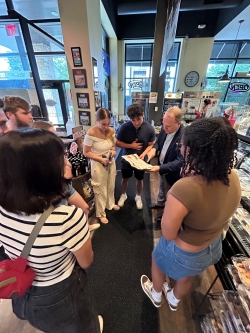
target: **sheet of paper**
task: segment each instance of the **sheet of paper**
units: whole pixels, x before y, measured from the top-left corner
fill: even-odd
[[[140,170],[150,170],[152,167],[153,166],[140,159],[138,155],[136,154],[133,154],[129,155],[125,155],[121,157],[123,158],[133,167]]]

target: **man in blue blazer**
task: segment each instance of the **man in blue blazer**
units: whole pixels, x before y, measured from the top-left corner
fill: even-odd
[[[182,110],[176,107],[170,107],[166,112],[163,118],[163,124],[162,129],[156,142],[153,147],[148,154],[148,158],[149,160],[157,154],[158,156],[158,165],[152,167],[151,172],[157,172],[161,175],[160,180],[159,191],[157,199],[157,202],[150,205],[151,209],[163,208],[165,204],[167,192],[176,181],[180,179],[180,171],[184,161],[179,149],[178,144],[180,140],[183,127],[181,123],[182,115]]]

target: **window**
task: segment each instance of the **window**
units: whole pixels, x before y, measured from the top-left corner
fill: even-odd
[[[220,78],[225,72],[229,65],[229,75],[231,75],[234,67],[235,61],[231,60],[210,60],[209,64],[208,65],[206,76],[209,77],[216,77]]]
[[[153,52],[154,44],[152,43],[139,43],[137,44],[126,44],[125,53],[125,110],[132,102],[132,94],[138,92],[149,93],[151,89],[152,67]],[[179,55],[180,43],[174,43],[170,58],[167,64],[166,75],[165,92],[174,92],[175,81],[177,73],[177,68]]]
[[[64,55],[35,55],[38,68],[39,74],[41,80],[69,80],[68,70],[67,65],[66,56]]]
[[[0,15],[2,16],[3,15],[7,15],[7,7],[5,1],[0,1]]]
[[[238,44],[233,42],[215,42],[213,47],[212,52],[211,58],[223,58],[227,59],[228,58],[232,58],[236,57],[237,53]]]
[[[49,35],[53,37],[63,44],[63,38],[61,24],[60,22],[52,22],[48,23],[36,23],[37,26],[49,34]]]
[[[13,95],[17,94],[33,104],[38,104],[38,100],[33,79],[32,78],[30,66],[19,22],[16,19],[11,21],[1,21],[0,26],[0,34],[1,38],[0,43],[0,97],[7,95]],[[13,32],[13,35],[10,35],[9,32]],[[8,32],[8,29],[12,29],[13,30]]]
[[[230,89],[233,82],[237,83],[245,83],[250,85],[250,78],[246,75],[250,69],[250,41],[239,41],[241,40],[232,42],[230,41],[220,42],[214,42],[211,58],[208,66],[206,75],[207,79],[206,91],[221,91],[222,95],[220,101],[223,102],[237,102],[241,104],[248,104],[250,99],[250,91],[245,92],[239,91],[235,91]],[[225,72],[229,67],[229,76],[231,79],[231,83],[220,83],[219,79]]]

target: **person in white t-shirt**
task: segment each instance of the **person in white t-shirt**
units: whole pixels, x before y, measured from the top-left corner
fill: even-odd
[[[26,128],[6,133],[0,140],[0,240],[8,257],[13,260],[19,257],[31,232],[42,213],[51,205],[56,207],[52,213],[47,219],[33,245],[28,258],[28,264],[34,271],[36,275],[31,287],[24,295],[12,301],[13,310],[17,317],[24,320],[28,320],[30,324],[42,331],[50,333],[86,332],[91,333],[100,333],[101,329],[88,283],[88,279],[84,270],[90,266],[93,260],[93,251],[86,216],[82,210],[73,206],[60,205],[61,200],[68,197],[68,188],[63,179],[64,173],[64,147],[61,139],[51,132],[33,128]]]

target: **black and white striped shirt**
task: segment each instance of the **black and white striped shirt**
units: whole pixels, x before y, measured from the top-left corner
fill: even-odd
[[[48,286],[59,282],[70,276],[75,265],[76,259],[72,252],[76,251],[81,248],[88,239],[90,235],[86,218],[82,210],[73,206],[65,206],[64,205],[56,208],[46,221],[33,245],[32,249],[28,258],[28,264],[35,271],[36,275],[33,285],[38,286]],[[28,216],[12,214],[0,207],[0,240],[4,247],[6,253],[11,259],[15,259],[20,255],[27,240],[34,226],[41,214],[32,215]]]

